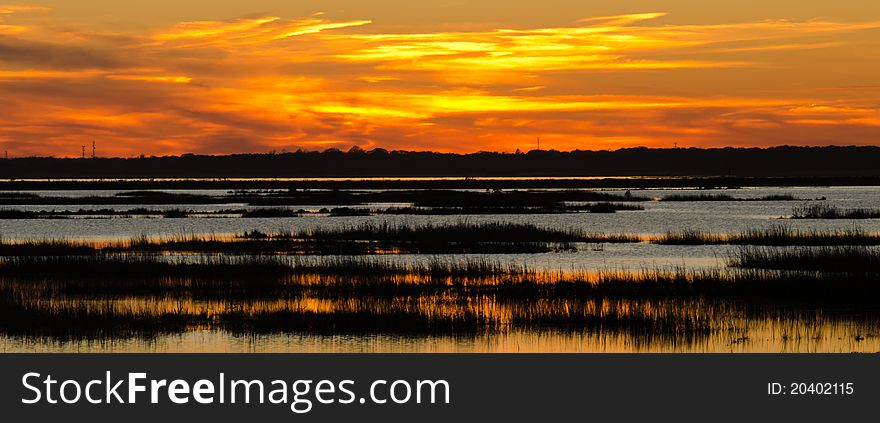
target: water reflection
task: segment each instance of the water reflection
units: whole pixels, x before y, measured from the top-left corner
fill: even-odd
[[[519,295],[448,287],[495,285],[497,280],[462,279],[440,282],[417,275],[398,275],[383,283],[399,286],[394,291],[325,289],[329,286],[352,286],[357,284],[344,277],[321,275],[300,275],[283,281],[270,295],[259,289],[251,291],[198,289],[200,281],[168,278],[151,281],[158,289],[91,290],[73,287],[69,281],[0,279],[2,301],[0,347],[3,351],[295,351],[326,352],[361,351],[516,352],[729,352],[734,351],[813,352],[880,351],[880,311],[862,308],[846,314],[829,307],[761,305],[733,299],[698,296],[628,298],[612,295]],[[437,286],[437,290],[404,289],[412,285]],[[555,275],[541,283],[554,284]],[[378,283],[364,280],[360,284]]]
[[[535,270],[498,276],[428,274],[416,272],[377,273],[369,277],[356,274],[295,274],[276,279],[253,277],[209,279],[131,275],[111,278],[37,277],[0,278],[0,351],[34,351],[279,352],[283,351],[328,352],[880,352],[880,311],[875,287],[842,292],[840,281],[830,277],[815,286],[814,296],[788,301],[802,289],[777,289],[772,298],[760,283],[745,284],[750,292],[689,292],[691,279],[670,293],[622,284],[615,289],[544,289],[548,286],[562,286],[575,273],[584,286],[600,282],[602,275],[646,272],[713,271],[724,267],[723,260],[734,247],[723,245],[661,245],[646,243],[578,244],[575,250],[529,254],[410,254],[381,256],[385,265],[405,267],[427,263],[493,260],[509,267]],[[210,236],[225,242],[246,231],[272,232],[358,226],[365,223],[397,225],[509,222],[598,234],[654,235],[689,228],[718,234],[770,227],[782,221],[796,229],[819,230],[861,228],[869,232],[880,232],[880,220],[780,220],[791,213],[793,203],[784,201],[694,202],[648,201],[644,211],[524,215],[429,216],[306,216],[287,218],[242,218],[3,220],[3,240],[54,239],[91,239],[101,245],[142,235],[153,237]],[[827,198],[828,203],[847,208],[877,208],[878,187],[791,187],[736,190],[736,197],[751,198],[780,194],[803,198]],[[337,260],[337,256],[279,257],[294,265]],[[168,261],[200,260],[202,253],[180,253],[164,256]],[[652,190],[635,194],[656,198],[684,192],[680,190]],[[239,204],[186,205],[191,210],[222,210]],[[178,190],[181,194],[226,195],[226,190]],[[93,196],[95,191],[57,191],[41,195]],[[16,206],[26,210],[53,210],[57,205]],[[83,204],[79,209],[128,207]],[[402,204],[369,204],[373,207],[394,207]],[[179,205],[152,205],[153,210]],[[390,249],[372,253],[400,253]]]

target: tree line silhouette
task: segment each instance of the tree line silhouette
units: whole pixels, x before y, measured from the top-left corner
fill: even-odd
[[[480,152],[467,154],[353,149],[348,152],[336,150],[271,154],[198,155],[126,158],[68,158],[34,157],[0,160],[0,179],[44,178],[172,178],[323,177],[486,177],[519,176],[523,177],[614,176],[780,176],[798,177],[823,176],[859,177],[880,175],[880,146],[819,147],[781,146],[768,148],[679,148],[667,149],[629,148],[610,151],[575,151],[535,150],[525,153]]]

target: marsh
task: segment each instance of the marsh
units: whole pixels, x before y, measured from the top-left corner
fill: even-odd
[[[594,351],[700,351],[871,352],[880,350],[880,278],[875,266],[880,260],[880,218],[796,219],[799,208],[853,210],[877,209],[880,189],[872,187],[738,187],[731,189],[577,189],[543,186],[534,189],[490,190],[372,190],[297,191],[271,190],[11,191],[2,194],[0,241],[0,349],[7,351]]]

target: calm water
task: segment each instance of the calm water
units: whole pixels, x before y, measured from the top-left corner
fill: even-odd
[[[165,351],[268,352],[291,351],[318,352],[534,352],[597,352],[698,351],[721,352],[765,351],[770,352],[880,352],[880,323],[871,317],[840,315],[755,313],[741,307],[693,307],[687,304],[672,303],[660,305],[631,304],[626,308],[655,316],[659,313],[673,314],[709,325],[713,330],[703,334],[672,337],[647,329],[647,333],[531,330],[513,327],[470,336],[414,336],[368,335],[332,336],[279,334],[263,335],[234,335],[221,330],[197,328],[184,333],[160,335],[147,340],[139,338],[68,341],[46,338],[0,335],[0,351]],[[668,202],[654,201],[643,203],[646,210],[599,214],[432,216],[405,216],[385,215],[362,217],[309,216],[290,218],[189,218],[173,219],[151,218],[0,220],[0,235],[6,240],[59,238],[104,240],[125,239],[138,235],[157,237],[187,234],[223,235],[255,230],[266,232],[327,227],[348,227],[366,223],[412,224],[502,221],[576,230],[590,233],[655,235],[689,228],[718,233],[728,233],[783,224],[802,229],[854,229],[880,233],[880,219],[856,220],[792,220],[786,218],[801,201]],[[404,262],[485,258],[549,271],[644,270],[684,267],[691,269],[723,267],[731,246],[664,246],[645,243],[605,245],[581,245],[579,251],[541,254],[419,256],[415,255],[383,256],[384,260]],[[784,193],[806,200],[825,199],[822,203],[845,208],[880,208],[880,187],[787,187],[726,190],[637,190],[632,195],[660,198],[672,194],[726,194],[736,197],[753,198]],[[25,210],[128,209],[132,208],[211,210],[247,207],[232,203],[219,205],[57,206],[0,206]],[[42,196],[111,196],[118,191],[33,191]],[[227,190],[175,190],[179,193],[225,195]],[[492,305],[498,316],[510,316],[509,304]],[[188,302],[193,309],[216,306]],[[375,204],[371,208],[391,206]],[[308,206],[316,210],[323,206]]]
[[[869,231],[880,231],[880,219],[854,221],[844,220],[783,220],[800,201],[696,202],[669,202],[653,201],[642,203],[646,210],[608,214],[496,215],[448,216],[399,216],[389,215],[346,217],[309,216],[290,218],[262,218],[240,219],[198,218],[166,219],[156,218],[126,219],[65,219],[48,222],[44,220],[4,220],[0,234],[9,239],[61,238],[126,239],[135,234],[158,235],[201,234],[232,234],[255,229],[268,232],[294,228],[312,228],[326,226],[354,226],[365,222],[420,223],[507,221],[601,233],[657,234],[684,228],[699,229],[725,233],[782,223],[801,228],[831,229],[858,226]],[[880,187],[787,187],[783,188],[747,188],[732,190],[636,190],[633,195],[657,198],[673,194],[725,194],[740,198],[755,198],[776,194],[786,194],[805,199],[827,198],[823,203],[846,208],[863,208],[880,207]],[[7,209],[12,208],[30,210],[102,209],[130,210],[134,208],[212,210],[247,207],[239,202],[216,205],[178,205],[96,206],[84,205],[62,206],[0,206]],[[112,195],[120,191],[31,191],[36,194],[66,196]],[[226,190],[178,190],[172,192],[215,195],[226,194]],[[331,206],[313,205],[305,207],[290,207],[314,210]]]

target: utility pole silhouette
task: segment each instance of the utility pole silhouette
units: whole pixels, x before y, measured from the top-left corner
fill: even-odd
[[[540,150],[540,137],[537,137],[537,150]]]
[[[96,144],[94,140],[93,139],[92,148],[92,156],[90,156],[94,159],[96,156]]]
[[[85,159],[85,145],[83,145],[81,146],[82,150],[82,159]]]

